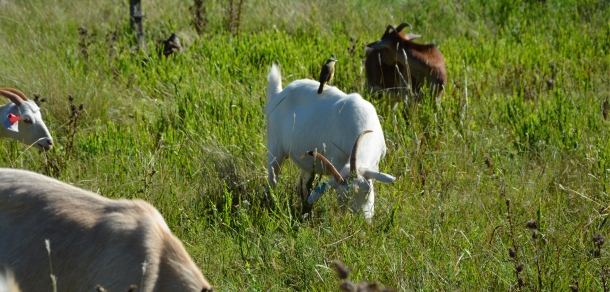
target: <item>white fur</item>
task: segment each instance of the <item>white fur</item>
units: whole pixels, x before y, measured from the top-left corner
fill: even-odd
[[[0,270],[0,292],[21,292],[14,278],[14,277],[13,273],[9,270],[5,270],[5,271]]]
[[[110,291],[127,291],[132,284],[138,285],[138,291],[152,292],[171,291],[213,291],[177,237],[173,235],[159,212],[151,205],[141,200],[112,200],[33,172],[11,169],[0,169],[0,267],[12,270],[15,279],[23,291],[51,291],[51,285],[49,256],[45,247],[45,240],[49,239],[51,264],[56,277],[58,291],[94,291],[97,284]],[[142,263],[146,263],[146,272],[142,270]]]
[[[37,148],[41,150],[49,150],[53,144],[53,140],[41,116],[40,109],[33,100],[27,100],[17,107],[13,102],[0,106],[0,138],[9,138]],[[9,113],[10,113],[21,118],[18,122],[18,132],[8,130],[3,124],[4,120],[8,117]],[[25,123],[28,119],[32,121],[32,123]]]
[[[313,157],[300,158],[306,151],[315,150],[324,155],[346,179],[349,174],[349,160],[353,145],[359,134],[366,130],[373,130],[361,138],[357,159],[359,178],[345,185],[339,185],[333,178],[328,181],[329,186],[336,189],[342,206],[348,204],[353,212],[363,211],[365,218],[370,219],[374,213],[374,192],[372,180],[376,179],[385,182],[393,181],[394,177],[378,172],[379,161],[387,153],[383,132],[375,108],[357,93],[346,94],[335,87],[329,86],[321,94],[317,94],[319,82],[307,79],[293,81],[282,90],[280,71],[274,64],[268,76],[267,101],[265,108],[268,150],[268,182],[271,187],[275,187],[282,162],[288,157],[297,164],[301,171],[300,181],[297,185],[304,198],[307,194],[304,185],[310,178],[314,163]],[[328,170],[323,168],[322,163],[316,162],[315,174],[331,174]],[[322,194],[314,191],[307,200],[310,204],[316,201]]]

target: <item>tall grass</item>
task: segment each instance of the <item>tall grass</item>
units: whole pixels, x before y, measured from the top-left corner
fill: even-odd
[[[225,27],[229,1],[204,1],[207,24],[199,33],[193,24],[192,1],[143,1],[147,49],[138,51],[134,34],[130,31],[127,1],[0,1],[0,83],[49,100],[42,107],[45,120],[57,143],[47,156],[12,141],[1,141],[0,166],[36,170],[109,197],[144,198],[158,208],[213,285],[220,291],[337,290],[332,261],[338,258],[352,268],[351,278],[374,280],[399,290],[567,290],[571,285],[583,291],[608,289],[608,253],[602,240],[608,233],[610,134],[603,110],[610,97],[610,7],[603,1],[398,1],[243,1],[237,34]],[[370,100],[363,90],[362,45],[378,39],[387,25],[409,21],[422,42],[435,42],[446,57],[449,80],[445,95],[439,104],[429,101],[391,111],[384,100],[371,100],[380,114],[389,150],[380,169],[399,178],[391,185],[377,184],[376,214],[370,225],[358,215],[341,213],[331,191],[315,205],[310,219],[302,220],[293,187],[299,170],[286,162],[273,206],[263,199],[266,184],[265,77],[274,61],[282,67],[284,85],[295,79],[316,77],[325,59],[334,54],[338,60],[334,85],[346,91],[358,91]],[[186,51],[163,58],[155,50],[156,42],[165,38],[176,31]],[[85,104],[75,128],[71,122],[70,94],[75,105]],[[526,222],[538,221],[536,238]],[[51,171],[48,164],[59,161],[63,167]],[[518,265],[508,252],[511,247],[519,258]]]

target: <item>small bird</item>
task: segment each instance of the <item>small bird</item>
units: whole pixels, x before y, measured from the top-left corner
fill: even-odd
[[[179,37],[174,33],[172,33],[170,37],[166,40],[160,40],[157,45],[159,49],[159,56],[163,55],[167,57],[172,54],[182,52],[183,50]]]
[[[322,67],[319,80],[320,84],[320,86],[318,90],[318,94],[320,94],[323,92],[324,86],[326,83],[331,81],[334,75],[334,64],[338,61],[334,58],[329,58],[326,62],[324,66]]]

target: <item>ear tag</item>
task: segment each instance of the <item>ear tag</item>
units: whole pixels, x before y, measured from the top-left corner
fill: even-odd
[[[311,205],[318,200],[319,200],[322,195],[323,194],[324,194],[329,186],[328,183],[324,182],[323,182],[314,189],[314,190],[310,195],[307,200],[310,205]]]
[[[22,119],[21,118],[11,113],[9,113],[9,114],[5,120],[4,120],[3,124],[9,131],[18,132],[18,121]]]
[[[13,124],[17,122],[22,119],[18,116],[13,115],[15,114],[9,113],[8,117],[11,124]]]
[[[320,184],[313,190],[317,193],[321,194],[326,192],[327,190],[328,184],[325,182],[324,182]]]

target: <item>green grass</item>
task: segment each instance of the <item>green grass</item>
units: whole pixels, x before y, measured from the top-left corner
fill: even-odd
[[[220,291],[334,291],[339,283],[332,269],[332,260],[339,259],[352,268],[352,280],[375,280],[401,291],[422,290],[505,291],[519,288],[515,268],[524,263],[522,290],[564,291],[577,281],[581,291],[610,290],[609,249],[592,241],[595,234],[608,235],[607,212],[602,209],[610,204],[610,131],[601,109],[610,96],[610,8],[605,1],[414,1],[279,1],[244,1],[239,34],[234,36],[223,27],[228,2],[206,1],[208,25],[200,37],[191,24],[190,1],[143,1],[147,47],[139,51],[128,21],[128,1],[6,1],[0,1],[0,84],[49,99],[43,106],[44,118],[57,143],[47,157],[14,141],[1,140],[0,166],[34,170],[112,198],[144,198],[160,210],[170,227],[181,239],[210,282]],[[362,46],[379,38],[388,23],[410,22],[423,41],[436,43],[446,58],[449,82],[441,103],[427,102],[391,111],[384,100],[371,100],[380,113],[389,151],[380,169],[399,178],[391,185],[377,184],[376,213],[371,225],[356,214],[341,214],[332,191],[315,204],[310,220],[300,220],[294,186],[299,171],[288,161],[272,207],[263,200],[266,181],[265,78],[273,61],[281,65],[284,85],[299,78],[316,78],[322,63],[333,54],[339,61],[333,84],[345,91],[363,93]],[[187,51],[169,58],[160,58],[155,50],[155,41],[166,38],[177,31]],[[71,137],[69,94],[77,105],[84,104],[73,141]],[[538,219],[540,236],[535,239],[525,222]],[[510,258],[508,248],[517,246],[518,262]],[[79,27],[87,28],[84,52]]]

